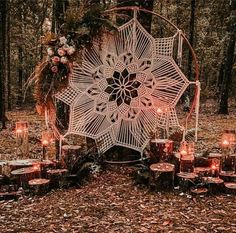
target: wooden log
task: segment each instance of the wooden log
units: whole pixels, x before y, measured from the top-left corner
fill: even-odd
[[[82,155],[81,146],[69,145],[63,145],[62,148],[62,155],[61,160],[62,166],[66,168],[70,171],[73,169],[73,166],[76,162],[81,156]]]
[[[174,175],[175,167],[173,164],[167,163],[155,163],[150,166],[150,174],[149,185],[150,187],[160,191],[161,190],[173,188],[174,184]]]
[[[198,176],[199,177],[205,177],[212,176],[212,171],[211,167],[196,167],[195,166],[194,171]]]
[[[64,182],[66,179],[66,175],[68,172],[68,170],[66,169],[52,169],[47,171],[48,178],[50,181],[50,187],[53,188],[61,188],[64,183]]]
[[[50,180],[48,179],[44,179],[38,178],[40,179],[35,179],[29,180],[29,185],[33,193],[39,195],[46,193],[48,190]]]
[[[224,180],[221,179],[217,177],[203,177],[203,182],[207,185],[209,192],[209,193],[214,194],[218,193],[223,191],[223,188]]]
[[[153,163],[160,162],[166,162],[170,161],[173,157],[173,142],[172,140],[164,139],[152,139],[150,142],[150,149],[151,155],[150,153],[151,160]]]
[[[27,168],[23,168],[12,171],[11,174],[16,177],[17,182],[19,186],[23,187],[24,189],[28,188],[28,181],[35,178],[40,176],[40,171],[35,169],[34,167],[25,167]]]
[[[221,173],[220,171],[219,177],[225,181],[226,182],[236,182],[236,173],[230,172],[226,172],[222,171]]]
[[[229,194],[233,194],[236,195],[236,183],[234,182],[225,182],[224,184],[225,188],[225,192]]]
[[[236,173],[236,154],[230,154],[232,155],[228,155],[222,156],[222,167],[221,171]]]
[[[180,159],[180,174],[181,172],[188,173],[193,173],[194,171],[194,156],[190,156],[192,155],[188,156],[181,156]]]
[[[208,189],[204,187],[193,187],[190,189],[192,194],[196,196],[205,195],[208,193]]]
[[[178,178],[178,182],[180,187],[180,190],[185,191],[183,192],[189,191],[190,188],[194,186],[195,186],[196,182],[196,180],[198,177],[199,176],[195,173],[194,173],[181,172],[176,174]]]

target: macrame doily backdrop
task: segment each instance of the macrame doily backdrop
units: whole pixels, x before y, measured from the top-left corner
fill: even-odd
[[[163,128],[168,130],[171,127],[181,127],[178,120],[175,107],[179,99],[190,83],[198,84],[195,82],[191,82],[186,78],[173,58],[173,45],[175,40],[179,42],[178,49],[178,60],[181,61],[182,45],[184,35],[175,26],[176,32],[172,37],[164,38],[153,38],[142,26],[137,19],[137,10],[142,10],[137,8],[129,8],[134,10],[134,17],[128,22],[118,28],[118,32],[113,35],[107,34],[102,38],[102,42],[94,41],[93,46],[88,50],[83,51],[81,64],[74,64],[72,74],[69,78],[69,86],[63,91],[57,94],[55,97],[70,106],[70,115],[68,132],[64,136],[71,134],[77,134],[95,139],[100,153],[102,153],[115,145],[125,146],[136,150],[142,152],[149,141],[150,137],[150,133],[155,131],[157,127]]]

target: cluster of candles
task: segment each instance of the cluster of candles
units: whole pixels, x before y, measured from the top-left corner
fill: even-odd
[[[26,121],[18,121],[20,122],[16,122],[15,132],[16,134],[16,138],[18,142],[19,138],[21,141],[25,136],[27,133],[28,135],[28,128],[29,130],[28,122]],[[54,136],[52,132],[50,131],[43,131],[41,135],[41,141],[43,149],[43,159],[45,159],[46,149],[48,146],[54,142]]]

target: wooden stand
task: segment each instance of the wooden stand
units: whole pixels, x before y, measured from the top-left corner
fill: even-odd
[[[219,175],[221,179],[222,179],[226,182],[236,182],[236,173],[228,172],[224,172],[222,171]]]
[[[62,148],[62,155],[61,159],[62,165],[70,171],[72,170],[74,165],[79,158],[80,158],[82,153],[81,152],[81,146],[69,145],[63,145]]]
[[[194,171],[198,176],[199,177],[205,177],[212,176],[212,169],[209,167],[196,167],[195,166]]]
[[[236,195],[236,183],[230,182],[225,182],[224,184],[226,193],[231,194],[232,194]]]
[[[189,191],[190,188],[195,185],[196,179],[199,176],[195,173],[191,173],[181,172],[179,173],[177,173],[177,175],[179,182],[180,189],[183,191]]]
[[[165,162],[170,160],[173,156],[173,141],[166,139],[152,139],[150,142],[151,159],[154,163],[162,161]]]
[[[222,191],[224,181],[222,179],[215,177],[203,177],[203,181],[208,187],[209,193],[214,194],[218,193]]]
[[[50,180],[48,179],[33,179],[29,181],[29,185],[34,194],[36,194],[40,195],[46,193],[48,190]]]
[[[63,183],[65,179],[65,177],[68,171],[67,169],[50,169],[52,170],[48,170],[47,173],[48,177],[50,181],[50,186],[53,188],[61,188],[63,185]]]
[[[191,189],[191,193],[196,196],[202,195],[206,195],[208,193],[208,189],[204,187],[200,187],[196,188],[197,187],[192,187]]]
[[[40,171],[35,170],[33,167],[26,167],[28,168],[23,168],[12,171],[11,174],[15,176],[17,179],[17,181],[18,185],[19,185],[25,189],[26,188],[28,188],[28,181],[32,179],[36,178],[36,176],[39,176]]]
[[[167,163],[155,163],[157,164],[152,164],[150,167],[150,176],[149,185],[150,187],[160,191],[160,190],[173,188],[174,184],[174,174],[175,168],[173,164]]]

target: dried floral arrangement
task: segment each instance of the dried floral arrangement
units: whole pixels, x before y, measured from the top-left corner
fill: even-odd
[[[36,107],[39,114],[43,114],[45,109],[46,108],[54,112],[55,109],[53,101],[53,95],[67,86],[69,76],[73,67],[73,61],[80,62],[80,55],[83,49],[89,49],[91,44],[95,38],[98,40],[102,40],[102,35],[105,33],[113,33],[117,27],[108,19],[104,13],[104,7],[99,4],[91,4],[90,1],[85,0],[80,2],[79,7],[72,2],[71,7],[65,12],[64,24],[60,26],[60,31],[56,34],[49,32],[44,35],[41,42],[45,48],[46,52],[45,56],[35,69],[29,80],[27,85],[34,83],[35,85],[35,92],[34,94],[36,102]]]

